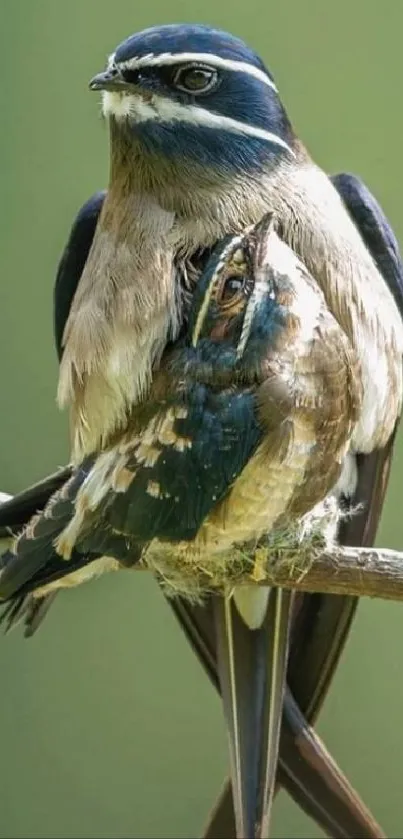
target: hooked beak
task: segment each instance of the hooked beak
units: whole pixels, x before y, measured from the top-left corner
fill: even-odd
[[[119,92],[128,88],[128,83],[117,68],[109,68],[93,77],[89,83],[90,90],[95,91],[103,90],[104,91],[115,91]]]

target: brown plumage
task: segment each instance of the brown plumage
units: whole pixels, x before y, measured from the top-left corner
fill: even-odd
[[[234,547],[255,543],[275,527],[302,516],[325,498],[337,482],[360,412],[362,393],[359,362],[349,340],[327,308],[323,294],[297,257],[276,235],[271,216],[248,233],[224,242],[208,263],[199,282],[198,295],[191,302],[186,330],[180,343],[166,351],[145,400],[131,410],[124,431],[116,429],[103,449],[81,464],[40,514],[32,519],[12,547],[12,558],[0,580],[13,575],[13,562],[29,564],[30,542],[36,562],[41,561],[42,542],[46,572],[46,546],[55,548],[57,556],[69,561],[75,548],[97,561],[68,575],[64,564],[61,575],[53,573],[48,590],[78,584],[95,573],[119,568],[119,559],[130,562],[130,544],[136,557],[140,548],[145,562],[163,576],[168,587],[172,575],[174,593],[191,593],[192,567],[207,568],[214,578],[214,563],[225,580],[225,564],[231,564]],[[124,558],[109,552],[110,559],[100,561],[98,531],[106,554],[108,538],[123,537]],[[163,516],[155,531],[146,529],[150,506]],[[244,289],[223,297],[226,282],[235,278]],[[217,445],[206,412],[214,412],[214,423],[224,436]],[[239,426],[237,399],[245,401],[243,425]],[[46,573],[36,593],[41,597],[47,592]],[[218,445],[215,456],[207,468],[210,448]],[[199,387],[207,407],[201,409]],[[176,527],[167,530],[170,515]],[[234,398],[233,416],[227,409]],[[170,467],[164,465],[168,456],[172,458]]]
[[[363,373],[365,411],[356,431],[357,448],[368,450],[385,443],[392,431],[401,408],[401,361],[403,338],[400,318],[391,294],[327,176],[304,155],[295,165],[280,166],[267,178],[263,176],[252,193],[245,184],[219,185],[215,191],[180,193],[182,176],[163,184],[148,177],[151,162],[139,158],[138,148],[130,158],[123,130],[115,126],[111,134],[112,149],[111,182],[88,259],[74,299],[64,337],[64,354],[60,371],[59,404],[72,406],[73,450],[75,459],[105,443],[115,428],[123,425],[131,406],[147,391],[154,363],[158,362],[167,339],[177,333],[183,307],[173,262],[175,254],[190,255],[201,247],[210,247],[218,238],[259,220],[269,208],[274,211],[280,233],[300,257],[321,288],[329,308],[348,335],[360,357]],[[390,398],[380,400],[376,398],[378,388]],[[197,183],[197,165],[193,170]]]
[[[266,257],[257,274],[257,284],[265,282],[265,272],[274,272],[271,288],[277,304],[287,313],[285,326],[270,344],[255,373],[257,414],[265,437],[224,499],[214,507],[203,523],[194,541],[167,548],[157,541],[147,551],[147,561],[164,575],[165,582],[169,584],[169,565],[173,561],[175,572],[174,593],[180,593],[180,564],[187,565],[191,577],[192,562],[214,566],[214,557],[227,552],[229,564],[234,546],[252,542],[287,520],[299,518],[325,498],[337,483],[360,412],[362,396],[362,386],[358,359],[346,336],[326,307],[325,300],[317,285],[297,258],[273,233],[268,239]],[[189,592],[189,579],[186,573],[184,593]]]
[[[268,208],[276,211],[280,234],[302,258],[324,292],[330,310],[345,331],[359,359],[363,391],[361,413],[353,438],[353,451],[368,452],[390,440],[401,408],[401,377],[402,329],[397,309],[379,271],[327,177],[311,161],[299,141],[286,136],[296,157],[291,160],[286,156],[253,174],[230,176],[225,165],[225,143],[220,167],[210,168],[180,155],[176,160],[151,153],[140,143],[127,116],[121,118],[130,94],[134,100],[133,119],[141,118],[146,105],[152,106],[156,123],[165,116],[151,92],[129,83],[123,93],[116,93],[117,112],[110,108],[112,162],[110,187],[103,216],[96,233],[93,249],[76,296],[66,334],[59,392],[60,401],[72,408],[73,455],[77,461],[83,454],[108,444],[116,428],[124,427],[133,405],[146,393],[154,365],[158,364],[167,336],[174,334],[181,315],[181,300],[175,296],[173,258],[192,254],[228,232],[236,232],[246,224],[257,221]],[[312,440],[311,421],[296,422],[297,442],[306,444]],[[287,134],[288,122],[284,113],[280,121],[268,127]],[[151,317],[148,288],[156,299],[156,320]],[[298,506],[298,475],[295,469],[295,511],[305,506]],[[316,473],[313,467],[307,485],[311,486],[314,499]],[[355,489],[354,476],[343,487],[350,495]],[[120,238],[119,225],[127,238],[127,251]],[[262,87],[277,102],[275,88]],[[233,112],[236,117],[237,94],[235,90]],[[250,57],[256,75],[256,58]],[[127,481],[127,472],[122,472],[121,481]],[[294,462],[297,467],[303,446]],[[253,126],[254,113],[247,114]],[[182,130],[177,122],[173,131]],[[259,119],[265,110],[260,106]],[[275,107],[269,113],[279,114]]]

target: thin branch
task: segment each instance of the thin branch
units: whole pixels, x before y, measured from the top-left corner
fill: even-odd
[[[158,554],[156,563],[147,555],[138,570],[150,568],[158,574],[161,584],[169,595],[182,594],[196,599],[206,591],[220,593],[243,584],[253,584],[280,587],[304,592],[367,597],[394,600],[403,600],[403,552],[386,549],[353,547],[337,545],[325,537],[323,527],[329,519],[327,506],[325,501],[322,508],[318,507],[301,520],[284,526],[281,530],[274,531],[258,544],[233,548],[222,561],[218,558],[182,554],[176,557],[173,549],[167,559],[162,560]]]
[[[318,552],[304,571],[279,557],[277,563],[272,557],[267,563],[265,577],[259,576],[258,584],[267,584],[314,593],[318,592],[345,595],[365,596],[398,601],[403,599],[403,552],[385,549],[342,547],[335,546]]]
[[[403,552],[387,549],[364,548],[332,545],[325,545],[324,540],[312,531],[303,538],[295,539],[295,534],[290,531],[281,545],[275,542],[246,553],[238,549],[233,552],[230,559],[221,568],[221,573],[213,572],[210,564],[199,565],[178,557],[175,576],[189,580],[189,591],[192,596],[207,590],[219,592],[233,585],[247,584],[268,585],[292,589],[304,592],[359,596],[399,601],[403,599]],[[11,498],[8,494],[0,492],[0,504]],[[148,570],[147,563],[140,563],[135,569],[141,571]],[[167,582],[167,586],[174,594],[174,584]]]

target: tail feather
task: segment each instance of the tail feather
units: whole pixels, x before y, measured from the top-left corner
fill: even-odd
[[[345,839],[358,836],[364,839],[385,839],[384,832],[339,768],[314,730],[306,721],[291,693],[287,691],[284,709],[284,724],[281,745],[288,764],[290,784],[294,799],[303,809],[307,810],[307,802],[310,804],[309,812],[330,836]],[[301,773],[301,763],[305,768]]]
[[[236,825],[236,836],[245,839],[265,839],[269,836],[270,824],[270,815],[276,777],[281,719],[289,643],[289,622],[293,595],[283,590],[273,588],[270,592],[265,618],[260,628],[250,629],[241,617],[232,598],[215,598],[215,612],[219,674],[224,708],[230,740],[231,771],[233,784]]]
[[[337,765],[316,733],[303,716],[288,688],[285,694],[281,743],[281,760],[279,765],[278,782],[285,787],[294,800],[322,829],[327,836],[339,839],[351,839],[358,836],[364,839],[385,839],[385,834],[372,815]],[[224,839],[235,834],[234,809],[231,781],[225,784],[215,807],[203,832],[204,839]]]
[[[30,594],[22,595],[7,603],[0,616],[0,626],[3,626],[5,634],[21,624],[24,626],[24,637],[28,638],[33,636],[41,624],[45,617],[56,596],[57,590],[41,597],[35,598]]]

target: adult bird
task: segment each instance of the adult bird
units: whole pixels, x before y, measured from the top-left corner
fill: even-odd
[[[110,125],[111,151],[110,181],[63,331],[59,391],[60,404],[70,406],[72,418],[72,452],[75,463],[105,444],[126,421],[129,411],[146,391],[167,339],[177,336],[184,301],[175,280],[174,261],[191,268],[194,256],[223,236],[260,219],[269,208],[275,212],[280,236],[295,250],[322,289],[329,308],[358,353],[364,390],[361,410],[337,492],[350,503],[363,502],[367,507],[339,536],[368,544],[374,536],[389,465],[393,437],[401,407],[401,362],[403,331],[399,308],[401,297],[401,266],[396,243],[384,217],[360,183],[335,184],[315,165],[293,130],[272,77],[260,59],[243,42],[226,33],[203,26],[176,25],[152,28],[128,38],[112,53],[106,70],[92,80],[91,89],[102,90],[103,112]],[[296,605],[288,680],[308,716],[316,712],[356,607],[352,599],[304,597]],[[234,657],[247,644],[257,672],[262,661],[266,668],[265,625],[270,613],[251,591],[249,601],[242,604],[243,622],[237,620],[237,643],[232,636],[232,615],[220,615],[220,605],[215,601],[202,611],[185,603],[175,608],[212,676],[216,670],[216,648],[211,631],[211,618],[216,611],[220,651],[231,649]],[[240,729],[253,732],[255,744],[265,723],[252,714],[259,697],[251,697],[250,684],[242,675],[242,662],[236,662],[237,696],[232,693]],[[257,795],[244,781],[238,793],[238,820],[253,822]],[[220,684],[227,697],[225,672],[221,672]]]

